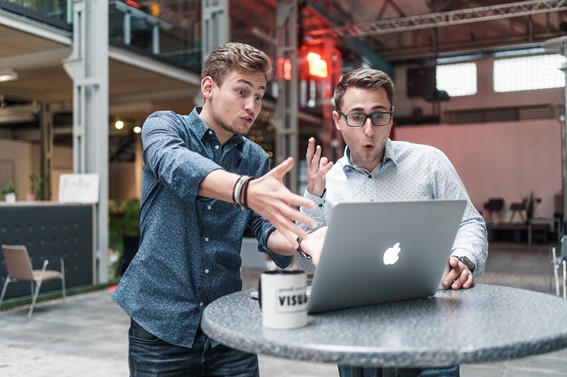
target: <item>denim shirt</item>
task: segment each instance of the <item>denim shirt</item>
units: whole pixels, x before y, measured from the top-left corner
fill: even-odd
[[[326,177],[326,190],[323,197],[317,197],[305,190],[305,196],[314,201],[317,206],[313,209],[301,209],[318,222],[318,227],[326,226],[333,207],[336,203],[350,201],[385,201],[408,200],[443,200],[466,199],[467,203],[452,249],[452,255],[466,256],[476,264],[474,275],[479,276],[483,273],[488,253],[487,231],[484,219],[474,207],[464,185],[454,167],[444,153],[438,149],[430,146],[399,141],[387,140],[385,148],[385,153],[382,163],[371,172],[355,166],[350,159],[350,149],[346,147],[344,156],[338,160]],[[314,270],[313,264],[303,258],[297,260],[309,271]]]
[[[263,176],[269,169],[269,158],[260,146],[239,135],[235,135],[223,146],[210,128],[199,117],[200,108],[196,108],[188,115],[179,115],[172,112],[158,112],[149,116],[144,125],[142,135],[144,164],[140,215],[141,239],[138,252],[121,279],[113,298],[130,317],[150,333],[171,344],[191,348],[206,305],[220,297],[242,289],[242,283],[240,275],[242,239],[247,226],[253,230],[259,244],[259,250],[268,253],[277,265],[285,268],[292,259],[271,253],[265,246],[273,227],[268,221],[251,211],[238,209],[231,203],[198,196],[199,184],[210,172],[219,169],[255,177]]]

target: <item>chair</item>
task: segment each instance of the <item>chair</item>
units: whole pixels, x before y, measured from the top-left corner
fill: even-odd
[[[556,295],[560,297],[560,282],[558,270],[562,267],[562,276],[561,285],[563,289],[563,298],[567,300],[567,235],[563,235],[561,239],[561,251],[559,256],[557,256],[556,249],[554,245],[551,249],[552,255],[552,260],[556,289]]]
[[[504,207],[504,200],[501,198],[491,198],[486,202],[482,205],[487,212],[487,220],[496,223],[503,221],[501,213]]]
[[[526,214],[528,202],[527,198],[520,202],[510,203],[510,211],[512,212],[509,221],[509,223],[513,223],[516,216],[517,215],[518,215],[521,223],[525,224],[527,221]]]
[[[42,270],[34,270],[26,246],[20,245],[2,245],[3,253],[7,271],[7,275],[0,297],[0,306],[1,306],[6,290],[8,283],[20,281],[29,281],[31,284],[31,292],[33,297],[31,306],[28,313],[28,319],[31,319],[32,314],[42,282],[55,279],[61,279],[62,283],[62,293],[64,302],[66,302],[65,279],[64,262],[61,258],[61,271],[51,270],[46,270],[50,261],[44,260]]]

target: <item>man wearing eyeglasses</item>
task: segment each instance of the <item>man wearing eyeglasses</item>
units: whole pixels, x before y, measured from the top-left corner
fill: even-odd
[[[448,261],[450,268],[442,283],[445,288],[458,289],[471,287],[474,279],[483,273],[488,252],[485,222],[471,202],[466,190],[455,169],[446,156],[434,147],[389,139],[393,121],[394,108],[393,104],[394,90],[392,81],[384,72],[373,69],[357,69],[343,75],[335,90],[333,118],[336,127],[341,133],[346,145],[344,156],[334,164],[321,155],[321,147],[315,144],[314,138],[309,139],[307,154],[307,167],[308,183],[305,195],[317,204],[313,209],[302,208],[302,211],[318,221],[318,229],[326,226],[332,206],[341,201],[381,201],[447,199],[467,199],[467,205]],[[459,365],[450,368],[440,369],[398,369],[396,377],[459,377]],[[304,254],[300,244],[299,262],[308,270],[312,270],[318,263],[320,250],[307,249],[311,256]],[[339,366],[340,377],[350,377],[350,368]],[[364,376],[374,376],[374,369],[365,367]]]

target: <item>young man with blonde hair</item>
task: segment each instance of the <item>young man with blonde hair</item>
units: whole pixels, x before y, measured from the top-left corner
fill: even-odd
[[[269,254],[278,266],[287,267],[297,246],[296,235],[308,236],[293,223],[297,219],[316,225],[311,218],[297,210],[299,206],[313,206],[311,201],[289,191],[283,183],[283,176],[293,168],[293,159],[288,159],[270,171],[268,154],[246,137],[260,111],[272,69],[269,56],[253,47],[239,43],[229,43],[213,51],[204,64],[201,79],[201,91],[204,98],[204,107],[196,107],[188,116],[169,112],[156,112],[148,117],[142,131],[143,157],[144,162],[140,216],[141,239],[139,250],[122,278],[113,298],[131,318],[129,333],[129,364],[131,376],[209,376],[258,377],[258,361],[256,356],[226,347],[211,340],[200,329],[201,316],[206,305],[219,297],[240,290],[242,286],[240,274],[242,238],[247,227],[252,229],[258,241],[260,250]],[[286,255],[275,254],[273,249]]]

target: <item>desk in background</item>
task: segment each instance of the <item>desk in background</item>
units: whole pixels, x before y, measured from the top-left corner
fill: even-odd
[[[231,347],[249,352],[306,361],[362,366],[391,368],[396,367],[444,367],[457,364],[475,363],[511,359],[550,352],[567,347],[567,301],[551,295],[513,288],[479,284],[468,290],[450,291],[438,291],[434,298],[399,302],[310,315],[308,325],[302,328],[290,330],[273,330],[262,327],[261,312],[257,301],[250,298],[247,292],[239,292],[220,298],[206,307],[202,321],[202,330],[212,338]],[[359,368],[352,368],[355,373],[361,372]]]
[[[88,204],[64,204],[49,202],[18,202],[14,204],[0,204],[0,244],[21,244],[26,246],[36,269],[40,269],[44,259],[50,260],[49,269],[59,270],[60,257],[65,260],[66,278],[66,288],[94,284],[96,280],[95,270],[96,264],[96,256],[94,244],[94,205]],[[5,298],[12,298],[30,295],[30,285],[26,282],[12,285],[7,291]],[[42,284],[41,292],[52,290],[59,290],[61,286],[58,281],[47,281]],[[0,284],[3,284],[6,272],[3,258],[0,254]]]
[[[526,224],[514,223],[499,223],[497,224],[487,224],[487,234],[489,243],[492,242],[514,242],[519,243],[526,242],[530,245],[532,245],[534,236],[535,235],[540,243],[544,244],[548,243],[551,229],[550,225],[542,223],[530,223]]]

